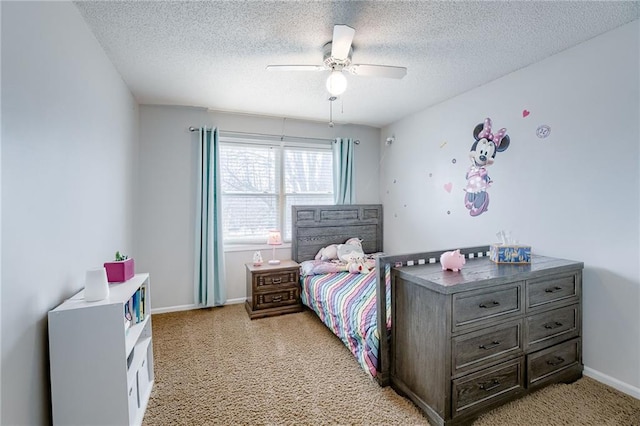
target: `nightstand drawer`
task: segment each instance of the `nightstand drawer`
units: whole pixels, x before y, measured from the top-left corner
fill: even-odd
[[[266,309],[281,306],[299,304],[299,287],[291,287],[290,288],[283,290],[271,292],[263,292],[254,294],[255,302],[254,300],[255,309]]]
[[[521,296],[523,286],[523,282],[519,282],[514,285],[458,293],[453,295],[453,333],[468,326],[477,325],[482,322],[498,317],[502,317],[512,314],[517,314],[522,312]]]
[[[256,273],[254,277],[256,289],[273,286],[281,286],[297,284],[299,279],[299,268],[286,270],[274,272]]]
[[[283,260],[278,264],[258,265],[246,264],[246,280],[247,298],[245,307],[251,319],[259,318],[288,313],[298,312],[302,310],[300,299],[299,274],[300,264],[291,260]]]

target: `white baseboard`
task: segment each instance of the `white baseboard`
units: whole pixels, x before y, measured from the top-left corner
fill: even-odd
[[[151,314],[156,314],[174,312],[190,310],[196,309],[200,308],[194,304],[184,305],[166,307],[158,308],[151,308]],[[246,300],[246,298],[238,298],[234,299],[228,299],[224,305],[230,305],[244,303]]]
[[[189,305],[183,305],[166,307],[158,308],[152,308],[151,310],[151,314],[156,314],[174,312],[190,310],[197,309],[197,307],[194,303]]]
[[[630,385],[612,377],[600,372],[585,366],[583,371],[584,375],[600,382],[611,387],[616,389],[637,399],[640,399],[640,388]]]

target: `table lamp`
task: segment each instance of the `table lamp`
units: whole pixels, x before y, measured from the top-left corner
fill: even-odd
[[[272,259],[267,262],[271,265],[276,265],[280,264],[280,260],[275,259],[275,245],[282,245],[282,239],[280,230],[270,230],[268,234],[267,244],[273,246],[273,250]]]

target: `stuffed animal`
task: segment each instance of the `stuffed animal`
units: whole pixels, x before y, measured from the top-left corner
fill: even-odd
[[[347,244],[338,245],[337,252],[338,259],[344,263],[348,263],[354,260],[359,259],[364,260],[365,256],[363,251],[361,247],[357,245]]]
[[[348,264],[353,252],[358,252],[360,256],[364,259],[364,253],[362,249],[362,240],[354,237],[349,239],[343,244],[332,244],[322,248],[318,252],[315,257],[316,260],[328,261],[338,259]]]
[[[343,244],[338,246],[338,259],[342,262],[347,264],[347,270],[351,273],[360,273],[367,274],[371,269],[367,266],[366,259],[358,240],[357,244]]]
[[[348,263],[348,271],[351,273],[359,273],[366,274],[370,271],[363,259],[355,259]]]
[[[315,257],[316,260],[321,260],[326,261],[331,260],[338,259],[338,244],[331,244],[331,245],[321,248]]]
[[[347,240],[345,243],[346,244],[354,245],[360,247],[361,250],[362,248],[362,240],[354,237]]]
[[[459,249],[457,250],[444,252],[440,257],[440,261],[443,271],[448,269],[456,272],[462,269],[462,267],[466,262],[464,256],[461,254]]]

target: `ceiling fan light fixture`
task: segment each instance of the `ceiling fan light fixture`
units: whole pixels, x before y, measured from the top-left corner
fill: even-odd
[[[334,96],[338,96],[345,92],[347,85],[347,80],[342,71],[338,70],[333,70],[327,79],[326,83],[326,87],[329,93]]]

